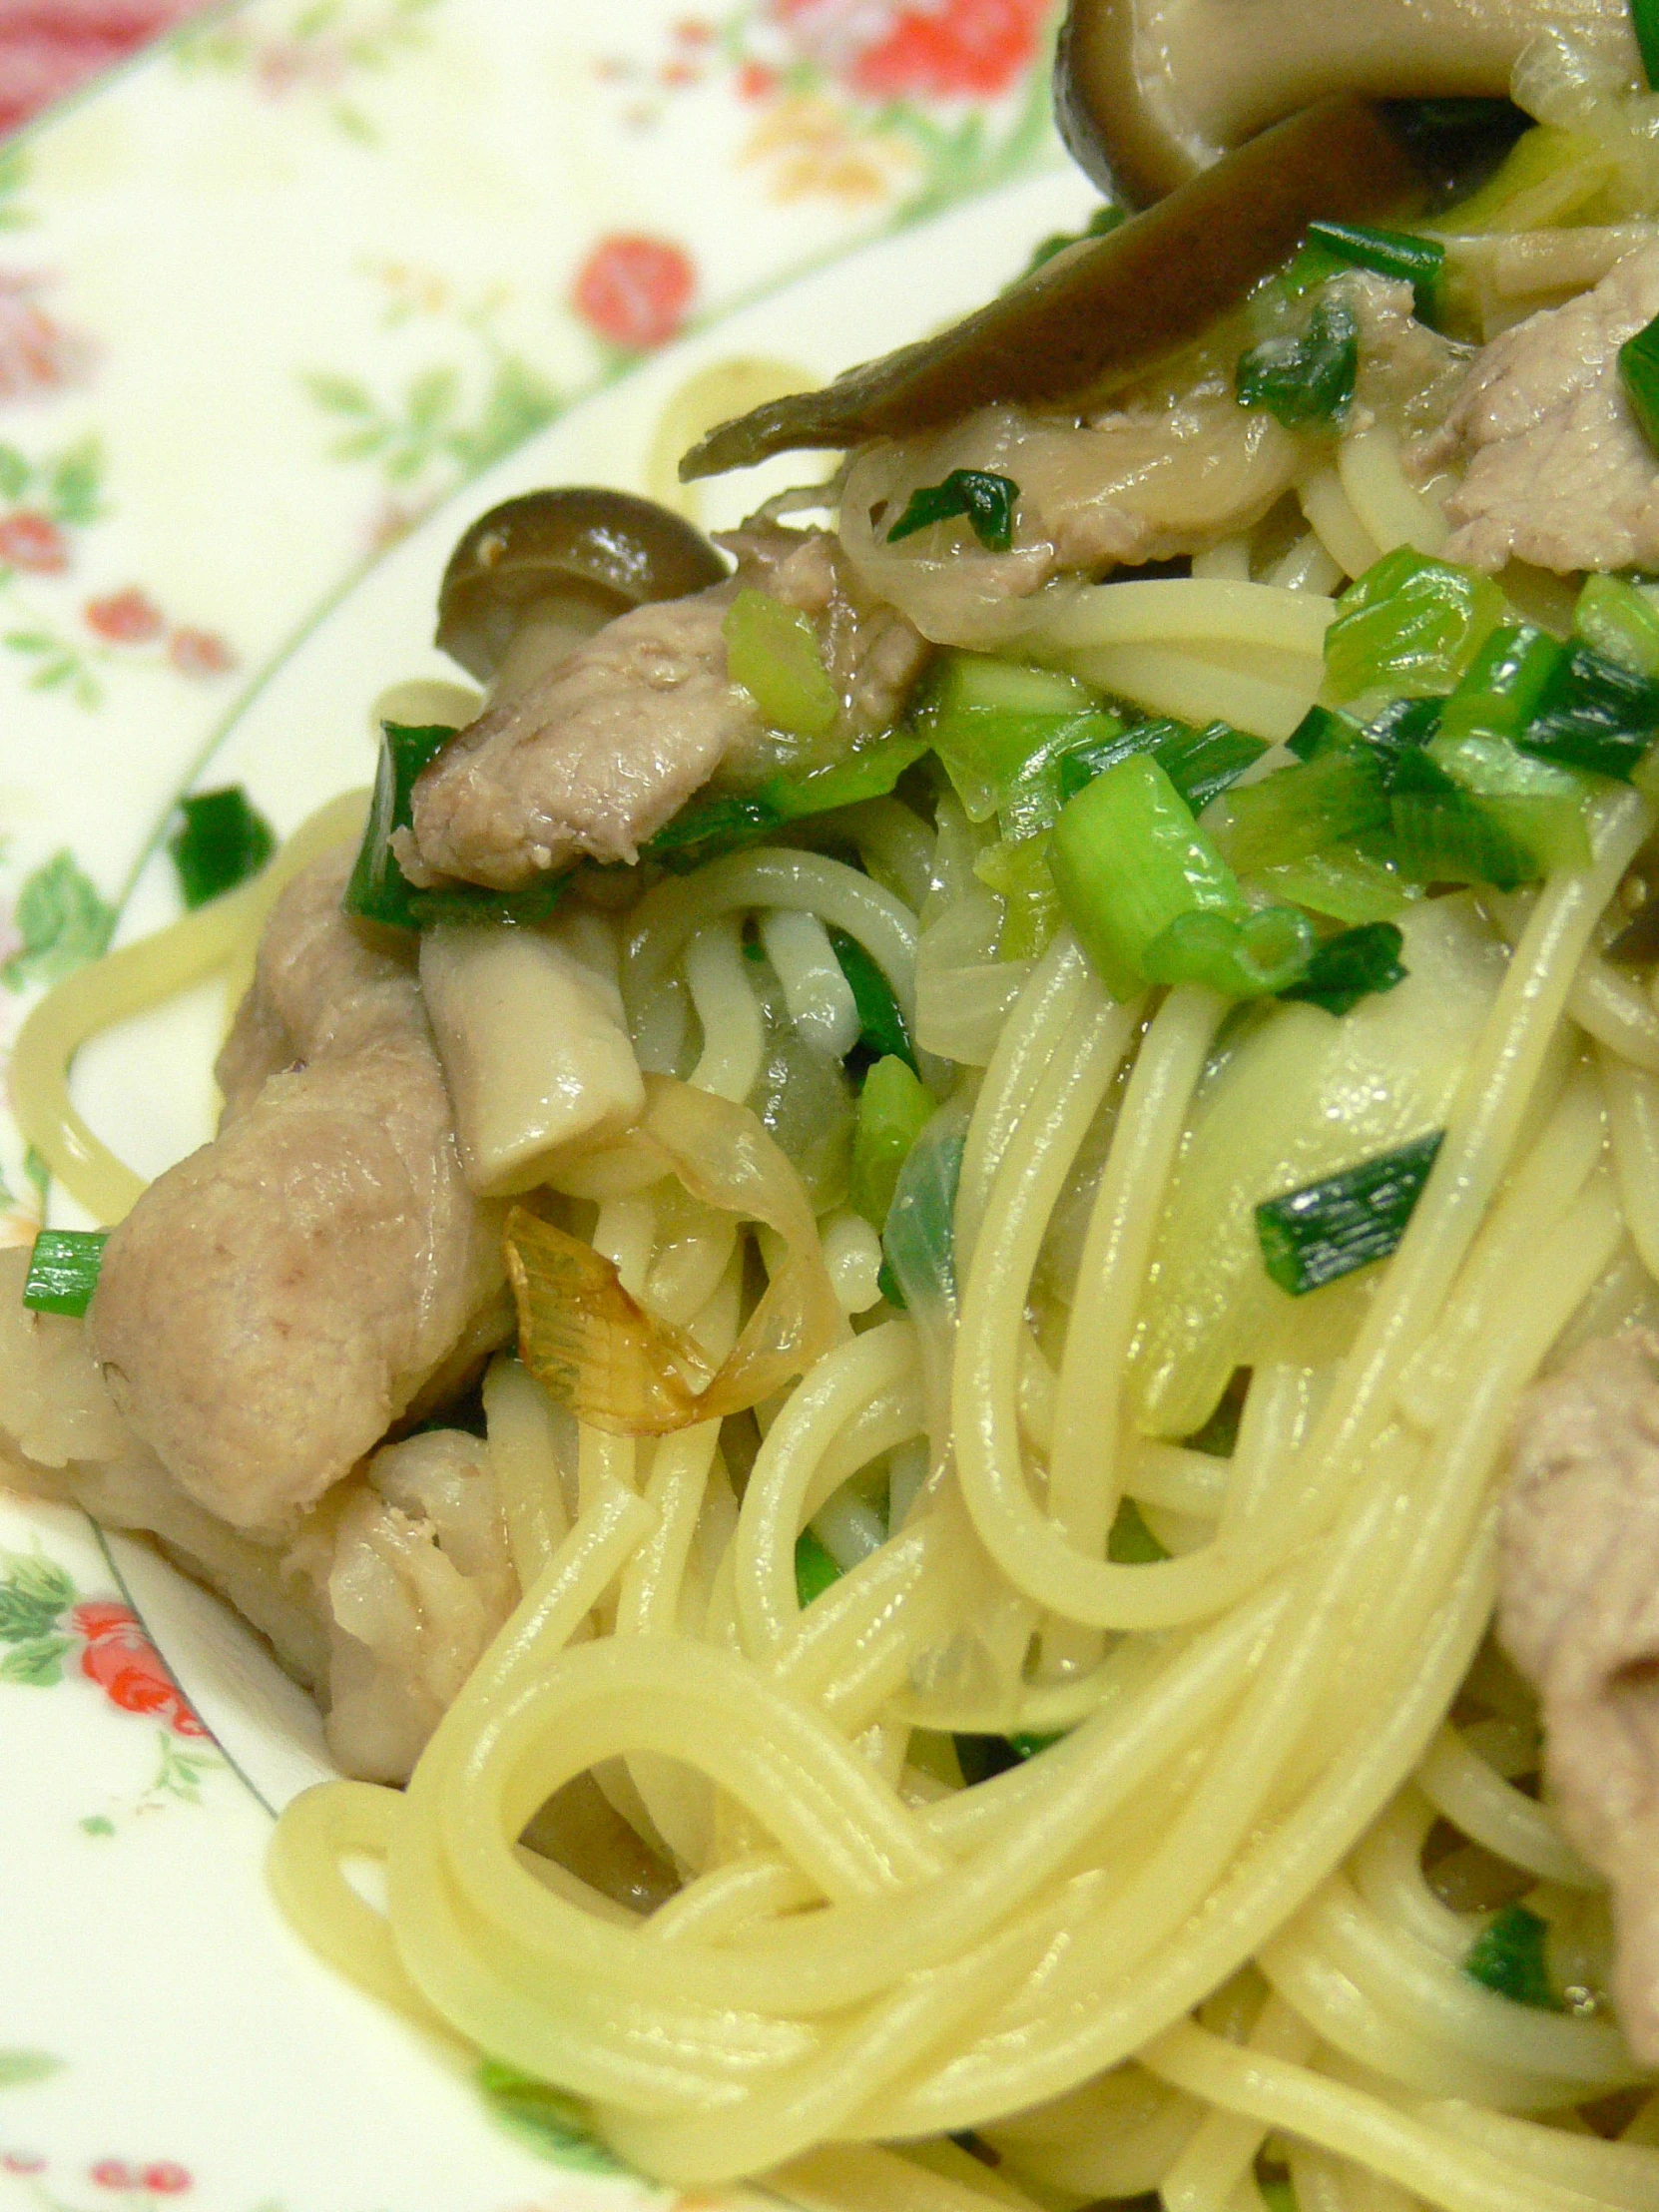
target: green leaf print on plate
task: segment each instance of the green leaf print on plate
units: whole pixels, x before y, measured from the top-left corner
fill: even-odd
[[[107,949],[116,913],[65,847],[25,880],[18,897],[13,920],[22,943],[0,969],[5,983],[15,990],[57,982]]]
[[[65,2061],[50,2054],[34,2050],[0,2048],[0,2089],[23,2086],[43,2081],[64,2068]]]

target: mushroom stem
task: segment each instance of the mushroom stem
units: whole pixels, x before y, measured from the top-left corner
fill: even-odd
[[[616,599],[568,591],[556,597],[550,596],[526,607],[508,643],[487,696],[487,706],[496,706],[527,691],[546,672],[563,661],[619,612]]]

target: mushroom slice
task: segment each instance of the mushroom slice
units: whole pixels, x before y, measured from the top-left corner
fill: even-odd
[[[845,449],[869,439],[937,427],[999,400],[1078,411],[1121,389],[1196,338],[1294,251],[1312,220],[1365,221],[1406,217],[1422,205],[1426,186],[1412,154],[1374,105],[1351,98],[1322,103],[1265,134],[1130,223],[1052,258],[1023,281],[945,332],[848,371],[824,390],[780,398],[710,432],[680,463],[688,481],[803,447]]]
[[[687,596],[724,579],[727,569],[712,545],[688,521],[650,499],[608,488],[562,487],[535,491],[498,505],[471,525],[454,548],[440,587],[436,643],[481,683],[492,684],[497,699],[519,690],[618,615],[642,605]]]
[[[1056,56],[1055,103],[1060,129],[1074,160],[1107,191],[1146,204],[1176,189],[1270,124],[1327,96],[1346,93],[1382,97],[1503,97],[1520,51],[1539,30],[1554,27],[1634,65],[1628,0],[1352,0],[1319,10],[1297,0],[1073,0]]]

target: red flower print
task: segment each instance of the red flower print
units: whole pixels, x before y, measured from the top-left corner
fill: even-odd
[[[644,236],[618,235],[603,239],[589,255],[578,274],[572,295],[575,309],[598,334],[621,347],[636,351],[661,344],[675,335],[684,321],[696,284],[695,267],[683,249],[672,243]]]
[[[38,2174],[46,2170],[47,2160],[38,2154],[9,2151],[0,2155],[0,2170],[22,2176]]]
[[[64,534],[50,517],[32,510],[18,510],[0,519],[0,563],[34,573],[58,573],[69,565],[69,546]]]
[[[779,72],[762,63],[751,61],[744,63],[738,74],[737,87],[740,98],[750,102],[765,99],[777,90],[780,81]]]
[[[690,46],[707,46],[713,43],[717,35],[716,26],[705,19],[688,17],[680,20],[674,27],[674,35],[683,44]]]
[[[212,676],[225,673],[236,667],[236,656],[225,640],[217,634],[194,628],[180,628],[174,632],[169,642],[168,658],[176,670],[190,676]]]
[[[136,1616],[126,1607],[110,1601],[78,1605],[70,1615],[71,1624],[87,1639],[81,1663],[85,1677],[99,1685],[113,1704],[125,1712],[162,1718],[176,1735],[201,1738],[208,1734],[183,1697]]]
[[[75,0],[73,5],[12,5],[4,8],[5,41],[0,50],[0,132],[7,132],[91,74],[104,69],[190,12],[200,0]]]
[[[165,626],[164,616],[141,590],[130,588],[114,594],[89,601],[84,610],[87,624],[100,637],[113,644],[140,644],[149,642],[160,635]]]
[[[164,2195],[181,2193],[190,2189],[194,2183],[188,2170],[175,2162],[168,2161],[151,2165],[144,2170],[142,2177],[143,2186],[154,2194]]]
[[[1006,91],[1033,59],[1050,0],[771,0],[775,17],[809,56],[839,77],[857,94],[871,100],[988,98]]]
[[[58,388],[76,377],[85,366],[91,350],[85,340],[63,329],[38,305],[37,296],[43,281],[39,276],[13,272],[0,272],[0,401],[23,398]]]
[[[104,2159],[90,2168],[90,2178],[101,2187],[115,2190],[132,2191],[140,2185],[140,2177],[134,2169],[120,2160]]]

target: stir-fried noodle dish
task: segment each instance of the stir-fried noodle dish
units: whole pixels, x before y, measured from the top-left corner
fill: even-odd
[[[1382,4],[1338,12],[1356,51],[1302,10],[1211,3],[1169,16],[1157,83],[1136,84],[1120,6],[1077,7],[1061,55],[1069,134],[1121,196],[955,329],[711,432],[687,476],[810,448],[801,483],[713,543],[665,507],[600,487],[537,491],[473,520],[447,567],[437,628],[458,680],[392,687],[373,792],[342,794],[272,858],[240,791],[198,795],[177,844],[189,912],[59,985],[31,1014],[14,1067],[18,1117],[98,1232],[57,1229],[0,1260],[0,1439],[10,1480],[149,1538],[240,1610],[318,1701],[340,1777],[298,1796],[276,1825],[270,1879],[299,1935],[507,2100],[590,2129],[639,2172],[687,2187],[758,2177],[789,2202],[843,2212],[1161,2204],[1169,2212],[1656,2212],[1659,2184],[1659,9],[1489,7],[1482,80]],[[79,1120],[66,1073],[87,1036],[216,972],[230,981],[219,1135],[146,1188]]]

